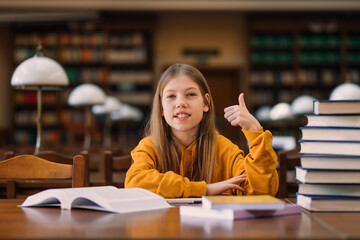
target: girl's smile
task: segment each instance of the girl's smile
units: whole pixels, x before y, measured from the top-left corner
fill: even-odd
[[[184,111],[179,111],[181,112],[176,113],[174,117],[178,119],[179,121],[183,121],[188,119],[188,118],[192,115]]]

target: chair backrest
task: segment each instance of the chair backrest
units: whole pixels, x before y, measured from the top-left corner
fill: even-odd
[[[133,162],[133,160],[130,154],[129,154],[122,156],[113,156],[112,152],[107,150],[108,151],[104,151],[103,162],[101,163],[105,165],[101,168],[103,172],[104,180],[105,184],[108,185],[113,185],[119,187],[124,187],[125,177],[127,171],[130,167]]]
[[[1,152],[3,159],[8,159],[14,157],[15,155],[13,151],[4,151],[2,154]]]
[[[73,156],[62,154],[61,153],[50,150],[45,150],[37,153],[35,156],[55,163],[68,164],[72,165],[73,163]],[[89,187],[89,169],[88,171],[89,159],[88,152],[86,151],[82,151],[78,154],[84,156],[85,160],[85,167],[86,171],[85,173],[86,181],[85,185]],[[15,157],[15,155],[13,151],[7,151],[9,152],[5,152],[4,156],[5,160],[10,158]]]
[[[292,150],[286,151],[279,151],[278,154],[279,163],[278,167],[279,183],[279,189],[277,195],[277,197],[282,198],[291,197],[295,197],[298,187],[298,185],[295,180],[295,166],[300,166],[300,161],[299,148],[297,148]]]
[[[85,157],[81,155],[77,155],[73,157],[72,164],[67,164],[57,163],[43,159],[33,155],[20,155],[0,162],[0,179],[7,181],[7,198],[16,198],[16,180],[40,180],[44,181],[51,180],[71,180],[71,187],[86,187],[86,161]]]

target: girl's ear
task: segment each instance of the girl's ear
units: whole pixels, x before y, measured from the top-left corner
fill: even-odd
[[[205,97],[203,110],[204,112],[208,112],[209,110],[210,99],[210,95],[207,93],[203,96]]]

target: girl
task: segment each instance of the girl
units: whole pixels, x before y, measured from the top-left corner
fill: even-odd
[[[276,169],[277,157],[271,146],[272,136],[268,130],[264,132],[260,124],[248,111],[245,104],[243,92],[239,97],[239,104],[225,108],[225,118],[234,126],[240,126],[249,143],[249,154],[247,155],[228,139],[216,132],[214,106],[209,87],[203,75],[195,68],[186,64],[174,64],[167,69],[160,78],[153,101],[151,117],[147,125],[146,136],[131,153],[134,162],[126,174],[125,187],[141,187],[156,193],[166,198],[197,197],[208,195],[230,194],[239,195],[268,194],[275,195],[278,188],[278,177]]]

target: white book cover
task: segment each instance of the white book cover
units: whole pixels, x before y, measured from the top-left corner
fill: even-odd
[[[297,204],[306,209],[310,211],[317,211],[322,212],[320,211],[331,212],[360,212],[360,198],[358,197],[333,196],[306,195],[297,194]]]
[[[301,166],[306,169],[335,169],[339,170],[341,169],[356,170],[360,170],[360,156],[346,155],[338,155],[318,154],[301,154],[300,157]]]
[[[353,184],[360,184],[360,171],[358,170],[346,170],[324,169],[305,169],[299,166],[295,166],[295,172],[296,180],[297,180],[302,183],[335,183],[342,184],[346,183]]]
[[[313,110],[314,114],[359,114],[360,112],[360,100],[314,100],[313,105]]]
[[[331,184],[323,183],[321,184],[299,183],[298,193],[300,194],[309,195],[315,195],[336,196],[351,196],[360,197],[360,184]]]
[[[360,155],[360,141],[340,141],[318,140],[305,140],[301,139],[303,140],[299,140],[301,150],[300,153],[303,154],[324,154],[345,155]]]
[[[306,115],[308,121],[306,125],[307,126],[314,126],[333,127],[360,127],[360,114],[348,115],[332,115],[328,114],[330,115]]]
[[[305,140],[322,140],[343,141],[360,141],[360,127],[317,127],[313,126],[313,127],[308,126],[306,127],[300,127],[300,128],[302,135],[302,139]]]

